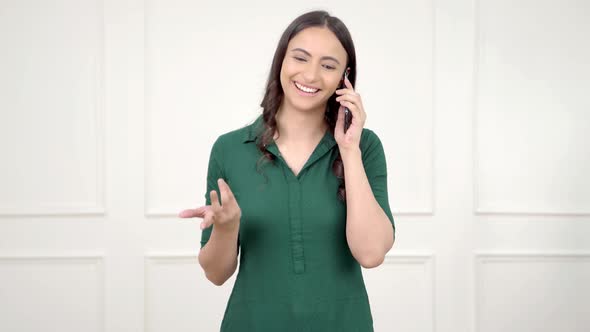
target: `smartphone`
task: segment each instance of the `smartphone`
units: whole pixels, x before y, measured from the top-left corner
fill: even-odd
[[[344,130],[345,134],[351,124],[352,120],[352,113],[349,109],[345,107],[344,109],[345,117],[345,118]],[[347,68],[344,74],[344,78],[341,85],[341,88],[345,88],[346,87],[344,81],[344,79],[347,79],[349,74],[350,68]]]

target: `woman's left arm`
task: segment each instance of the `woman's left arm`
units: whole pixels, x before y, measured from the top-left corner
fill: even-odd
[[[361,150],[357,148],[341,152],[344,168],[347,211],[346,230],[347,241],[352,254],[361,265],[366,268],[373,268],[382,264],[387,253],[392,248],[394,241],[394,232],[390,221],[386,214],[377,201],[371,189],[363,164]]]
[[[338,112],[335,131],[335,139],[338,144],[344,167],[347,212],[346,229],[347,242],[353,256],[364,268],[373,268],[382,264],[387,253],[393,246],[395,233],[391,223],[387,215],[377,201],[371,187],[363,164],[360,143],[360,139],[366,118],[360,95],[354,89],[350,81],[346,77],[344,81],[346,88],[336,90],[337,98],[341,105]],[[344,107],[348,108],[353,115],[350,127],[344,133]]]

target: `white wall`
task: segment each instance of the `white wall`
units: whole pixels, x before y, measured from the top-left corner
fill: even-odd
[[[206,166],[211,145],[219,134],[241,127],[256,117],[276,43],[289,22],[308,9],[324,9],[341,18],[350,29],[357,49],[358,67],[357,91],[361,94],[368,117],[366,123],[383,141],[388,163],[390,204],[396,221],[396,244],[381,267],[364,271],[377,331],[488,332],[590,331],[590,145],[590,43],[590,2],[579,0],[515,0],[365,1],[361,2],[319,1],[278,2],[269,0],[240,2],[148,1],[32,1],[0,0],[0,331],[217,331],[235,277],[219,288],[208,282],[196,262],[200,237],[198,220],[176,219],[177,211],[204,204]]]

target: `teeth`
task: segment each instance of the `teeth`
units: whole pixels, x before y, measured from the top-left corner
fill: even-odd
[[[318,91],[320,89],[313,89],[305,87],[301,85],[296,82],[295,83],[296,87],[301,90],[308,93],[314,93]]]

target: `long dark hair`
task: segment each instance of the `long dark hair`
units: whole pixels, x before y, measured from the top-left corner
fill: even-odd
[[[265,94],[260,105],[263,109],[263,129],[261,139],[257,141],[257,147],[263,153],[262,159],[274,161],[276,157],[265,149],[270,142],[277,127],[276,116],[284,95],[280,80],[280,74],[283,60],[286,54],[289,41],[302,30],[311,27],[326,27],[334,33],[347,53],[348,62],[346,66],[350,68],[348,78],[354,86],[356,77],[356,57],[354,45],[350,34],[343,22],[336,17],[331,16],[325,11],[312,11],[297,17],[284,31],[278,43],[267,82]],[[341,180],[337,193],[338,198],[342,201],[346,201],[344,170],[340,152],[332,165],[333,174]],[[335,100],[337,96],[333,95],[328,99],[325,116],[330,131],[333,135],[340,104]]]

